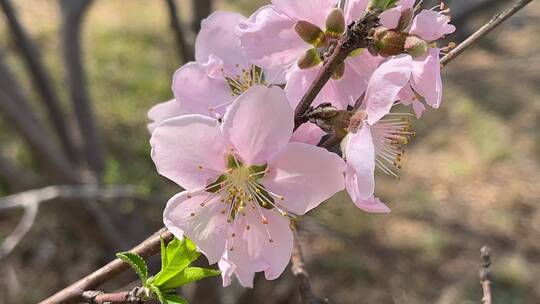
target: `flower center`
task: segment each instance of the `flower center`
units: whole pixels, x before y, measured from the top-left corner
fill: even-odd
[[[241,69],[238,74],[231,77],[230,76],[224,77],[230,87],[232,96],[239,96],[250,88],[255,85],[261,84],[265,84],[265,80],[263,70],[259,67],[255,65],[251,65],[250,69]],[[235,66],[239,69],[239,64]]]
[[[399,178],[399,175],[392,169],[402,169],[401,162],[404,152],[405,154],[404,146],[410,142],[410,138],[416,135],[415,134],[412,125],[404,116],[409,116],[409,114],[403,113],[391,113],[371,127],[372,131],[376,154],[376,163],[377,167],[387,174]]]

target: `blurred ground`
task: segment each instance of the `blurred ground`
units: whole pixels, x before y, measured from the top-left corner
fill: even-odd
[[[534,3],[515,19],[497,30],[479,45],[450,64],[444,72],[445,100],[440,110],[427,112],[422,121],[416,123],[417,136],[407,149],[400,181],[380,175],[377,192],[394,209],[392,214],[383,216],[367,215],[355,209],[343,193],[338,195],[313,214],[313,219],[306,220],[303,233],[306,255],[315,290],[335,303],[433,303],[438,304],[479,303],[480,289],[477,280],[480,247],[487,244],[494,249],[494,304],[540,303],[540,149],[540,28],[540,3]],[[143,0],[100,0],[94,4],[86,21],[85,36],[85,57],[93,99],[108,151],[107,183],[126,183],[136,185],[140,192],[165,197],[154,205],[141,207],[136,215],[150,217],[158,226],[165,199],[178,190],[156,174],[149,156],[146,111],[156,102],[170,98],[170,79],[179,62],[163,2]],[[42,210],[36,225],[24,243],[3,268],[0,284],[0,303],[34,303],[80,277],[108,259],[112,255],[103,256],[88,237],[67,230],[53,213]],[[23,0],[17,3],[24,23],[38,42],[59,88],[64,82],[57,33],[59,20],[56,2]],[[0,121],[2,146],[15,158],[24,163],[30,163],[29,157],[13,133]],[[281,283],[263,283],[254,291],[260,303],[277,303],[268,288],[290,282],[285,277]],[[258,1],[232,0],[218,3],[219,8],[225,7],[247,13],[258,7]],[[0,235],[7,233],[14,223],[7,214],[0,217]],[[11,67],[21,71],[21,62],[11,46],[8,53]],[[6,28],[0,29],[0,45],[10,46]],[[190,8],[179,0],[184,16]],[[127,212],[134,212],[132,204],[123,203]],[[297,303],[295,299],[279,303]]]

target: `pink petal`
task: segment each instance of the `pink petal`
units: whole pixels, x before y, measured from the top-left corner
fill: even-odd
[[[156,127],[165,120],[174,117],[179,116],[185,114],[181,109],[180,104],[174,99],[168,101],[159,103],[154,106],[149,110],[147,115],[151,122],[147,126],[148,130],[151,134]]]
[[[325,149],[301,143],[290,143],[270,160],[268,167],[269,173],[264,176],[261,182],[267,189],[275,194],[282,196],[283,200],[275,197],[275,201],[287,210],[299,215],[304,214],[344,188],[343,172],[346,168],[345,164],[341,158]]]
[[[427,104],[437,109],[440,105],[442,100],[442,85],[440,61],[439,54],[441,49],[435,48],[430,48],[426,56],[422,58],[415,59],[412,63],[413,68],[411,85],[417,93],[424,97]]]
[[[326,133],[320,129],[317,125],[312,123],[308,122],[301,125],[293,134],[291,141],[294,142],[300,142],[312,145],[317,145]]]
[[[412,64],[412,58],[407,55],[401,55],[392,58],[381,65],[372,75],[367,87],[365,100],[366,104],[366,108],[368,115],[368,122],[372,125],[384,116],[389,113],[393,104],[397,99],[398,94],[403,87],[407,85],[411,76]]]
[[[251,88],[236,99],[230,107],[224,118],[222,126],[222,131],[225,137],[229,139],[237,154],[247,164],[253,165],[266,163],[272,154],[279,150],[288,143],[292,135],[293,127],[293,118],[294,114],[283,90],[278,87],[269,87],[259,85]]]
[[[415,0],[401,0],[397,2],[397,6],[399,6],[404,10],[411,8],[413,8],[414,4],[415,4]]]
[[[364,125],[357,133],[351,135],[348,143],[346,146],[346,152],[345,152],[347,163],[355,172],[353,181],[356,185],[355,190],[356,197],[352,200],[364,200],[373,196],[375,185],[374,175],[375,165],[375,148],[372,137],[371,131],[368,125]]]
[[[210,264],[216,263],[224,253],[225,247],[226,234],[228,230],[227,216],[221,213],[224,207],[220,200],[220,196],[210,193],[204,192],[191,194],[187,192],[182,192],[171,198],[168,202],[164,212],[164,225],[176,236],[181,238],[184,234],[190,238],[197,246],[201,252],[205,254]],[[203,202],[204,207],[200,206]]]
[[[402,8],[400,7],[395,7],[390,9],[389,9],[380,14],[380,22],[383,27],[390,29],[395,29],[398,25],[402,12]]]
[[[405,86],[400,92],[398,96],[398,98],[402,104],[407,106],[412,105],[414,113],[415,113],[417,118],[419,119],[422,115],[426,108],[422,102],[418,100],[416,96],[412,90],[410,86]]]
[[[218,263],[219,269],[221,270],[222,274],[223,283],[223,287],[226,287],[230,285],[232,276],[235,275],[242,286],[248,288],[253,288],[253,281],[255,274],[254,272],[247,272],[243,270],[236,267],[233,263],[228,260],[228,254],[227,251]]]
[[[261,271],[265,271],[265,275],[266,279],[271,280],[278,278],[285,269],[291,257],[293,242],[293,237],[292,232],[289,226],[289,220],[274,210],[268,210],[264,209],[252,210],[250,207],[245,216],[238,217],[235,221],[236,231],[235,237],[231,238],[227,246],[230,261],[237,266],[237,270],[240,270],[247,274]],[[261,215],[267,219],[268,224],[262,224]],[[246,229],[248,224],[251,229]],[[234,250],[229,250],[232,246]]]
[[[167,120],[155,129],[150,140],[152,148],[152,158],[159,173],[175,182],[187,190],[199,190],[204,188],[210,183],[216,180],[225,169],[225,163],[226,145],[221,134],[218,121],[202,115],[186,115]]]
[[[347,171],[345,179],[346,183],[346,188],[354,204],[360,209],[366,212],[371,213],[389,213],[390,211],[387,205],[381,202],[380,199],[373,197],[373,196],[369,198],[364,200],[359,198],[358,191],[358,183],[356,174],[354,170],[352,169]]]
[[[414,19],[411,28],[410,33],[416,35],[428,41],[434,41],[438,39],[447,34],[453,33],[455,30],[455,26],[449,24],[451,18],[447,16],[435,11],[429,10],[422,10]]]
[[[215,115],[221,115],[226,111],[226,106],[216,107],[225,104],[231,103],[233,99],[230,87],[224,79],[218,79],[210,77],[207,72],[207,68],[199,63],[191,62],[178,69],[174,74],[172,88],[175,98],[180,102],[185,114],[200,114],[212,116]],[[216,108],[212,112],[210,108]]]
[[[197,62],[204,64],[208,61],[212,54],[219,58],[224,62],[224,68],[231,72],[237,71],[237,64],[243,68],[249,67],[249,62],[242,54],[240,47],[240,42],[236,34],[236,27],[239,22],[246,20],[246,18],[239,14],[225,11],[218,11],[213,13],[201,22],[201,29],[197,37],[195,45],[195,54]]]
[[[354,21],[360,18],[366,9],[368,4],[369,0],[348,0],[346,5],[345,12],[346,24],[349,24]]]
[[[296,20],[302,20],[310,22],[318,26],[323,29],[325,28],[325,21],[330,12],[337,4],[338,0],[311,0],[307,1],[289,0],[272,0],[272,3],[280,10]]]
[[[296,22],[285,14],[276,10],[274,6],[269,5],[261,8],[257,11],[247,20],[239,22],[237,29],[238,34],[244,54],[255,63],[267,70],[272,74],[267,78],[274,80],[273,83],[285,83],[285,75],[290,67],[296,64],[297,59],[310,47],[298,36],[294,29]]]

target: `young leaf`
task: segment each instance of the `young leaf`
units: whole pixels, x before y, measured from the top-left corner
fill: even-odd
[[[164,296],[166,304],[188,304],[188,301],[185,299],[177,295],[171,294],[165,294]]]
[[[208,277],[217,276],[221,274],[221,272],[216,270],[204,268],[196,267],[188,267],[183,271],[167,281],[163,285],[159,286],[162,290],[167,290],[174,289],[192,282],[198,281]]]
[[[160,245],[161,251],[160,249],[161,257],[161,270],[165,269],[166,266],[168,262],[166,248],[165,242],[163,238],[160,238]]]
[[[159,301],[159,302],[163,304],[167,304],[166,300],[163,294],[160,289],[156,286],[154,285],[150,285],[150,287],[149,287],[152,293],[154,293],[156,297]]]
[[[398,0],[372,0],[370,6],[371,9],[373,9],[377,8],[381,10],[385,10],[391,8],[396,4]]]
[[[182,241],[175,239],[166,247],[166,263],[164,267],[162,265],[162,270],[151,280],[154,285],[161,288],[161,286],[181,272],[200,256],[200,253],[196,251],[196,247],[195,244],[185,237]],[[164,259],[162,259],[163,264]]]
[[[135,253],[129,252],[124,252],[120,253],[117,253],[116,256],[124,262],[130,265],[136,272],[139,276],[143,284],[147,281],[148,275],[148,269],[146,263],[143,258],[139,255]]]

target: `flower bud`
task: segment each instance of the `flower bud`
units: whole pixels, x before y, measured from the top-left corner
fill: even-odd
[[[334,8],[330,13],[327,18],[326,21],[326,31],[331,35],[336,36],[340,36],[344,33],[345,29],[345,19],[342,10],[339,8]]]
[[[316,47],[318,47],[322,45],[325,39],[325,35],[323,31],[316,25],[304,20],[299,20],[295,26],[295,30],[300,37],[306,42]]]
[[[299,59],[298,58],[297,64],[300,69],[308,69],[317,65],[323,61],[320,58],[316,49],[311,49],[305,52]]]
[[[400,54],[404,52],[404,46],[406,37],[407,39],[407,34],[402,33],[398,32],[381,27],[376,29],[373,36],[375,49],[376,49],[380,56],[386,57]]]
[[[424,56],[427,52],[428,46],[427,42],[418,37],[418,36],[411,35],[406,38],[405,43],[405,51],[409,54],[414,58]]]

